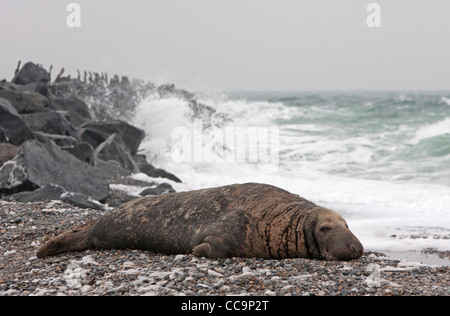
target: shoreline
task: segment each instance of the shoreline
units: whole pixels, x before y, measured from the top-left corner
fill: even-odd
[[[415,262],[429,266],[443,266],[450,267],[450,259],[448,256],[448,251],[444,252],[440,251],[435,251],[431,252],[425,251],[412,251],[414,250],[406,251],[401,251],[381,250],[380,252],[384,253],[387,256],[400,261],[404,260],[410,262]]]
[[[54,296],[61,295],[110,296],[114,295],[137,296],[141,295],[160,296],[222,296],[233,295],[256,296],[393,296],[450,296],[450,266],[437,267],[397,260],[379,252],[367,252],[358,260],[334,262],[304,259],[266,260],[255,258],[238,258],[216,259],[197,258],[191,255],[163,255],[137,250],[90,250],[78,253],[68,253],[41,260],[36,258],[36,250],[51,237],[102,215],[102,211],[77,208],[59,201],[30,203],[0,202],[0,256],[4,264],[0,268],[0,296]]]

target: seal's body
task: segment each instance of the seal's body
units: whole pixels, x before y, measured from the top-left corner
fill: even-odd
[[[121,206],[95,221],[76,228],[53,239],[38,250],[37,257],[42,258],[59,253],[71,251],[81,251],[92,248],[109,249],[142,249],[165,254],[193,254],[197,256],[214,258],[229,257],[292,258],[311,258],[331,260],[348,260],[358,258],[363,254],[363,247],[357,238],[350,232],[344,219],[337,214],[284,190],[268,185],[250,183],[203,190],[146,197],[132,201]]]

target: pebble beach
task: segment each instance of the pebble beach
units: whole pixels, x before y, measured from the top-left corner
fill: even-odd
[[[233,258],[221,259],[198,258],[191,255],[178,255],[168,256],[137,250],[90,250],[85,252],[64,254],[42,260],[38,259],[35,254],[38,247],[54,236],[103,215],[102,211],[78,208],[59,201],[26,203],[0,201],[0,296],[190,296],[411,296],[448,296],[450,292],[450,270],[448,266],[432,266],[419,263],[396,260],[381,253],[366,252],[361,259],[345,262],[331,262],[303,259],[273,260]]]

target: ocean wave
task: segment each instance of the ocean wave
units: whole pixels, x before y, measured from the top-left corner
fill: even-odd
[[[445,104],[450,106],[450,98],[444,97],[442,97],[441,100],[441,102],[445,103]]]
[[[415,137],[412,139],[412,143],[416,144],[425,139],[434,137],[442,135],[450,135],[450,117],[448,117],[443,120],[423,127],[419,129],[416,133]]]

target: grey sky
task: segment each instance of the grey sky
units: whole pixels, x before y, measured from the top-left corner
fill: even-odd
[[[63,67],[74,76],[78,68],[163,82],[173,82],[182,87],[195,90],[321,90],[450,89],[450,1],[446,0],[179,0],[4,0],[0,0],[0,78],[11,78],[18,60],[42,63],[47,69],[52,63],[56,69],[53,74]],[[66,6],[72,2],[80,3],[82,28],[71,29],[66,26]],[[371,1],[381,4],[382,27],[377,29],[368,28],[366,7]]]

